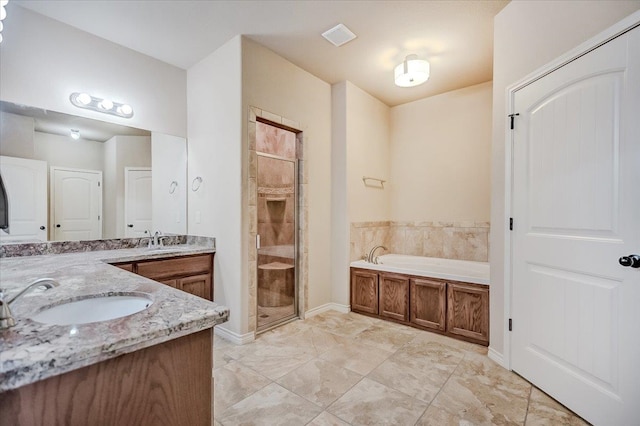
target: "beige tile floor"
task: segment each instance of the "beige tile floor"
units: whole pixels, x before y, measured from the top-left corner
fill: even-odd
[[[438,425],[582,425],[586,423],[520,377],[498,366],[485,355],[487,348],[408,327],[352,313],[346,314],[329,311],[306,320],[293,322],[261,335],[251,344],[237,346],[217,336],[214,345],[215,415],[216,425]]]

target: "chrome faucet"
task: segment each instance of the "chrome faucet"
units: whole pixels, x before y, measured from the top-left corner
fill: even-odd
[[[28,292],[37,287],[43,287],[47,290],[60,286],[59,282],[51,278],[42,278],[34,281],[14,297],[7,301],[4,300],[4,294],[5,290],[0,289],[0,329],[6,329],[16,325],[15,319],[10,309],[11,304]]]
[[[381,245],[377,245],[372,248],[369,253],[365,258],[365,262],[366,261],[370,263],[378,264],[378,257],[374,257],[375,252],[378,248],[382,248],[383,250],[387,250],[387,248]]]
[[[165,237],[161,231],[157,231],[153,234],[152,235],[151,231],[147,230],[146,232],[149,236],[148,248],[159,247],[163,247],[164,245],[163,241]]]

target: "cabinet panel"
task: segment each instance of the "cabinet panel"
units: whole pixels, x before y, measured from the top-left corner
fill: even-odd
[[[378,314],[378,274],[374,272],[352,269],[351,276],[351,310],[356,311],[374,314]]]
[[[454,335],[457,335],[476,340],[483,343],[487,343],[489,339],[489,289],[484,287],[469,284],[453,283],[448,283],[447,293],[448,303],[447,332]]]
[[[142,261],[137,264],[137,274],[156,280],[172,277],[192,275],[211,272],[212,268],[212,255],[201,255],[185,257],[181,257],[149,261]]]
[[[160,280],[161,283],[169,286],[174,288],[178,288],[178,280],[172,279],[174,280]]]
[[[399,321],[407,322],[409,319],[409,280],[406,276],[391,274],[387,274],[379,273],[379,312],[380,316],[390,318]]]
[[[125,263],[121,264],[115,264],[113,265],[119,268],[130,272],[134,272],[134,264],[132,263]]]
[[[446,305],[446,283],[440,281],[418,278],[411,278],[411,287],[410,298],[411,302],[410,317],[411,322],[419,326],[441,331],[445,331]]]
[[[211,292],[212,287],[211,282],[211,276],[208,274],[203,274],[184,278],[177,280],[177,288],[184,291],[203,298],[208,300],[212,300],[212,296]]]

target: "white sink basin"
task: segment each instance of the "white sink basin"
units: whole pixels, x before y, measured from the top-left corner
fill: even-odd
[[[30,318],[38,322],[57,325],[71,325],[91,323],[110,320],[128,316],[146,309],[153,303],[150,296],[138,294],[120,294],[116,295],[103,295],[75,300],[45,308]]]

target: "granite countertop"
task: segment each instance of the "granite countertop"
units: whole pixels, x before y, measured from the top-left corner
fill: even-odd
[[[0,287],[5,289],[7,300],[36,279],[47,277],[58,280],[61,286],[45,291],[38,289],[28,293],[12,304],[11,309],[17,321],[16,326],[0,331],[0,393],[73,370],[206,329],[228,320],[228,308],[110,265],[112,263],[181,256],[216,252],[214,248],[188,244],[155,249],[138,248],[49,255],[0,258]],[[31,321],[29,317],[44,307],[61,302],[93,295],[102,295],[115,292],[145,292],[154,302],[149,308],[132,315],[108,321],[77,325],[50,325]]]

